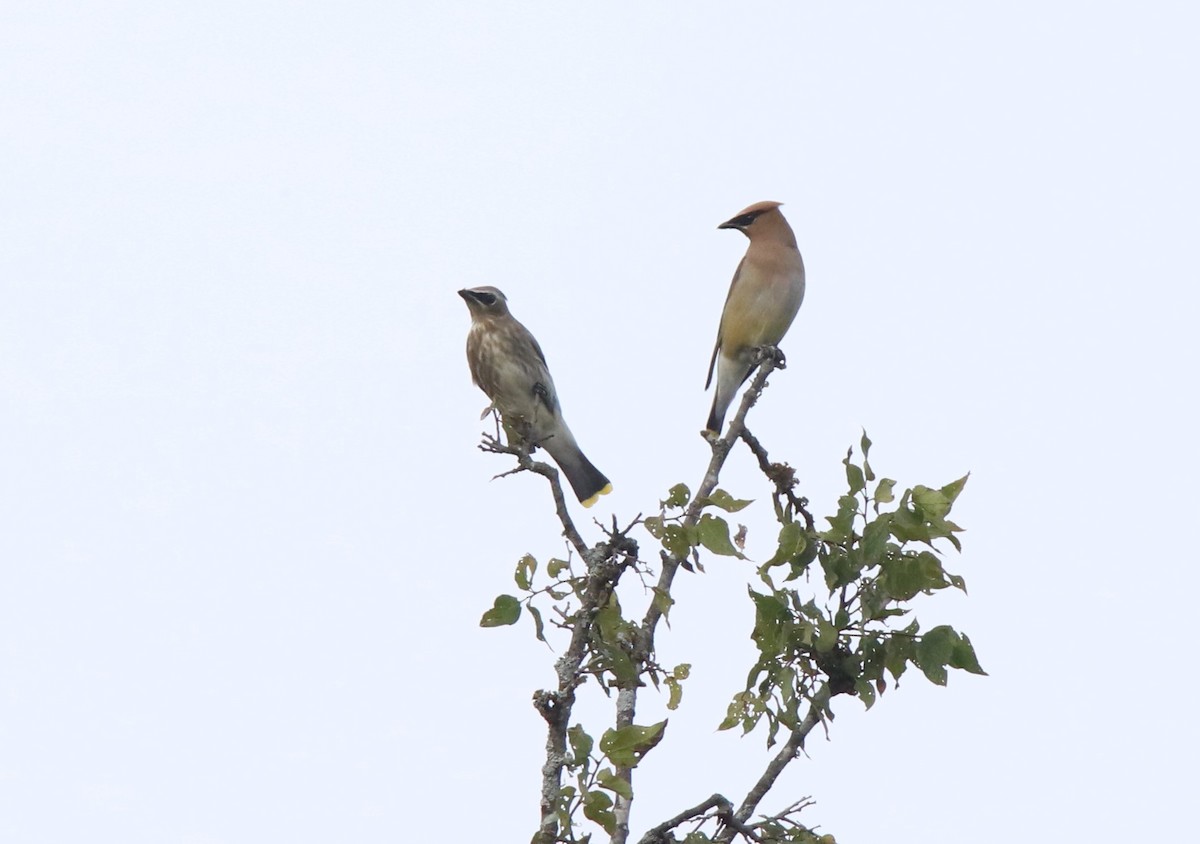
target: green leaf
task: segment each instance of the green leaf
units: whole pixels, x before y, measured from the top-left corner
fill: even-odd
[[[863,468],[866,481],[873,481],[875,478],[875,474],[872,469],[869,462],[869,452],[872,442],[867,435],[864,429],[860,443],[863,454]]]
[[[557,578],[563,571],[568,569],[569,565],[566,561],[556,558],[552,558],[547,565],[547,575],[551,578]]]
[[[786,605],[774,594],[768,595],[760,594],[748,589],[756,608],[756,616],[752,639],[756,644],[764,657],[772,658],[782,652],[787,645],[791,626],[791,617]]]
[[[923,514],[916,509],[909,506],[914,490],[906,490],[902,496],[897,509],[891,514],[892,532],[893,536],[902,542],[913,541],[930,542],[932,537]]]
[[[669,699],[667,704],[667,708],[673,711],[677,709],[680,703],[682,696],[682,688],[681,681],[686,680],[690,675],[691,664],[684,663],[676,666],[673,670],[665,679],[667,685],[669,690]]]
[[[616,818],[612,810],[613,802],[611,797],[603,791],[591,790],[585,795],[583,801],[584,816],[602,826],[607,834],[612,835],[616,828]]]
[[[626,649],[631,633],[631,623],[622,616],[618,599],[615,593],[610,596],[608,603],[596,613],[593,629],[593,650],[602,657],[603,665],[612,673],[615,685],[621,689],[637,682],[638,669]]]
[[[947,684],[948,676],[945,666],[935,663],[930,663],[918,662],[920,668],[927,678],[936,685],[944,686]]]
[[[734,700],[729,704],[725,718],[721,721],[717,728],[718,731],[725,731],[731,729],[740,722],[742,709],[736,696]]]
[[[497,597],[494,602],[494,606],[483,614],[480,623],[480,627],[494,627],[512,625],[520,618],[521,606],[518,598],[505,594]]]
[[[878,516],[864,527],[860,548],[864,562],[867,567],[874,567],[881,563],[887,548],[888,541],[891,537],[891,513],[886,513]]]
[[[824,615],[820,608],[815,604],[815,599],[811,599],[799,607],[799,611],[810,619],[817,620],[823,617]]]
[[[514,579],[518,588],[527,591],[530,589],[531,579],[537,568],[537,561],[532,555],[526,554],[518,562],[514,575]]]
[[[875,688],[872,683],[867,680],[862,678],[857,678],[855,685],[855,692],[868,710],[872,707],[875,702],[876,696]]]
[[[842,543],[849,541],[853,533],[853,525],[857,510],[858,500],[852,495],[844,495],[839,498],[839,506],[837,515],[833,517],[825,517],[832,527],[820,535],[829,542]]]
[[[679,508],[687,504],[691,497],[690,490],[686,484],[679,483],[669,489],[667,499],[661,502],[662,506]]]
[[[632,725],[615,730],[611,729],[606,730],[599,743],[600,750],[618,767],[635,767],[643,756],[661,741],[667,724],[665,720],[649,726]]]
[[[961,492],[970,476],[970,472],[968,474],[942,487],[940,491],[945,498],[952,504]]]
[[[677,524],[669,524],[664,527],[664,534],[660,542],[666,550],[677,559],[684,559],[699,540],[696,537],[694,542],[692,532]]]
[[[675,711],[678,707],[682,698],[682,687],[679,681],[673,677],[667,677],[665,681],[669,690],[669,697],[667,705],[668,710]]]
[[[788,522],[782,526],[779,533],[777,550],[773,556],[760,567],[760,571],[766,571],[775,566],[789,563],[796,559],[805,548],[807,543],[802,525],[797,522]]]
[[[675,601],[668,591],[656,587],[652,587],[653,594],[652,603],[664,616],[668,616],[671,608]]]
[[[636,685],[639,675],[637,666],[627,652],[618,644],[613,644],[606,642],[597,642],[594,646],[596,650],[603,659],[603,665],[613,674],[612,684],[619,688],[628,688]]]
[[[656,516],[644,518],[643,523],[649,533],[656,539],[662,539],[665,530],[663,518]]]
[[[531,603],[528,607],[528,611],[535,625],[535,634],[537,639],[546,643],[543,620],[540,611]]]
[[[577,767],[588,759],[594,746],[594,739],[586,732],[581,725],[577,724],[568,729],[568,740],[571,746],[575,766]]]
[[[614,591],[609,597],[605,605],[598,610],[595,616],[595,628],[599,633],[602,640],[609,642],[616,642],[622,639],[628,631],[629,622],[623,617],[618,597]]]
[[[597,784],[601,787],[612,791],[628,800],[632,800],[633,796],[631,784],[626,780],[617,776],[611,768],[605,767],[600,770],[597,775]]]
[[[796,672],[795,668],[789,665],[784,667],[779,673],[776,683],[776,687],[779,691],[781,702],[783,703],[785,710],[794,711],[797,701],[795,692],[796,680]]]
[[[734,546],[730,538],[728,525],[724,519],[706,513],[702,516],[697,525],[700,543],[712,553],[725,556],[735,556],[742,560],[747,558]]]
[[[851,558],[851,554],[836,546],[829,546],[827,553],[822,553],[820,563],[825,576],[826,587],[831,591],[853,582],[858,577],[859,569]]]
[[[964,634],[960,634],[960,639],[955,644],[948,664],[954,668],[967,671],[970,673],[987,676],[987,672],[981,668],[969,638]]]
[[[918,665],[930,681],[938,685],[946,685],[947,675],[945,668],[953,656],[956,644],[960,641],[958,634],[949,626],[941,625],[930,630],[923,635],[916,646],[916,660]]]
[[[912,488],[912,500],[927,517],[937,519],[943,518],[950,512],[952,501],[940,490],[934,490],[920,484]]]
[[[886,561],[882,565],[883,570],[879,583],[892,598],[901,601],[911,600],[918,592],[930,592],[949,586],[940,558],[928,550],[917,553],[910,552]]]
[[[849,485],[850,494],[856,494],[862,491],[866,486],[866,481],[862,469],[858,466],[850,462],[848,457],[845,463],[847,480]]]
[[[710,504],[728,512],[737,512],[743,509],[750,504],[753,500],[734,499],[727,491],[721,489],[717,489],[706,499],[705,504]]]
[[[889,635],[884,644],[884,663],[886,668],[892,675],[897,682],[905,672],[908,663],[912,661],[915,648],[915,642],[911,637],[918,628],[916,621],[903,630],[896,634]]]
[[[837,644],[839,631],[833,624],[823,617],[817,621],[818,634],[815,644],[816,650],[823,653],[829,651]]]
[[[894,496],[893,492],[896,481],[887,477],[880,480],[873,497],[877,514],[879,510],[879,505],[889,503],[894,500]]]

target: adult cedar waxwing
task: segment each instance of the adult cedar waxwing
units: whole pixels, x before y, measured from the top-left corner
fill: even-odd
[[[540,346],[528,329],[510,314],[504,294],[496,287],[485,286],[457,291],[468,306],[473,321],[467,339],[467,358],[474,383],[485,392],[501,415],[510,438],[516,436],[533,445],[544,447],[559,466],[583,506],[591,507],[601,495],[611,492],[611,483],[583,454],[563,418],[553,381]]]
[[[706,429],[719,435],[727,411],[738,388],[747,380],[754,366],[754,350],[761,346],[776,346],[783,338],[798,312],[805,293],[805,270],[793,231],[779,210],[780,202],[763,201],[750,206],[717,228],[739,230],[749,238],[750,244],[734,275],[723,311],[706,383],[706,389],[712,384],[714,368],[718,376],[713,402]]]

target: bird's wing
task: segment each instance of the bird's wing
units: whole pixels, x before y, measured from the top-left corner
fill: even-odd
[[[536,338],[522,325],[524,338],[540,363],[539,371],[533,374],[534,378],[533,393],[537,398],[552,414],[555,410],[556,404],[555,389],[549,371],[545,356]]]
[[[533,350],[544,366],[548,367],[544,354],[539,344],[534,336],[530,332],[526,331],[528,338]]]
[[[714,371],[717,359],[722,343],[722,333],[720,325],[717,337],[714,347],[706,381],[705,388],[707,390],[711,384]],[[732,279],[725,303],[725,307],[727,307],[734,290],[738,283],[745,261],[745,255],[740,262]],[[722,318],[722,324],[724,320],[724,309],[723,307]]]

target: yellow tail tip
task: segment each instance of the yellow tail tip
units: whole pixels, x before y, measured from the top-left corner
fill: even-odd
[[[601,496],[611,493],[612,489],[612,483],[607,483],[604,487],[581,503],[584,508],[590,508],[596,503]]]

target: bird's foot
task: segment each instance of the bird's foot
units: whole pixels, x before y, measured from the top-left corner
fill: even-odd
[[[773,361],[776,369],[786,369],[786,358],[782,351],[776,346],[772,345],[755,346],[754,353],[753,363],[755,367],[768,360]]]

